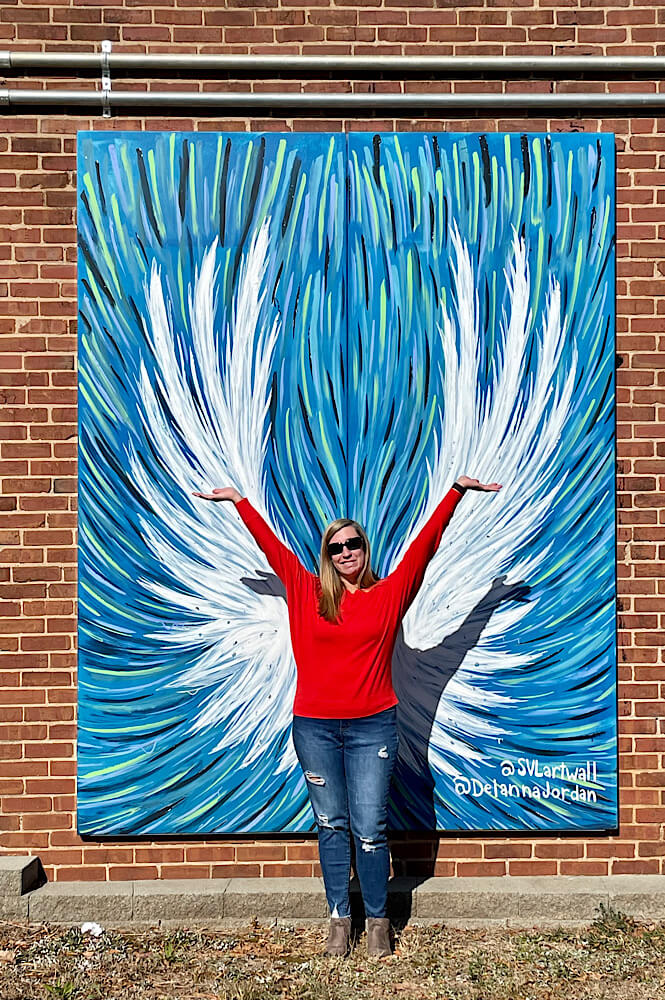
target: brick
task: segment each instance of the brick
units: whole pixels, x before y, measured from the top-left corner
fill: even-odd
[[[259,877],[261,873],[260,864],[236,864],[230,863],[226,864],[213,865],[211,873],[211,878],[252,878]]]
[[[610,863],[608,862],[585,860],[578,860],[574,861],[562,860],[559,867],[559,874],[564,875],[575,875],[604,876],[609,874]]]
[[[465,862],[461,861],[457,863],[456,874],[462,877],[491,876],[499,876],[507,874],[507,867],[505,861]]]
[[[235,860],[235,848],[230,845],[210,845],[212,846],[192,847],[185,847],[185,857],[186,861],[199,862],[205,861],[211,863],[217,861],[227,861],[231,862]]]
[[[532,857],[532,845],[528,843],[520,843],[492,844],[490,843],[485,845],[484,852],[484,857],[489,860],[502,858],[511,860],[517,858],[526,859]]]

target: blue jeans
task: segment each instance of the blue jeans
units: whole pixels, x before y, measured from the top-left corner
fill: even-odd
[[[293,736],[296,753],[306,778],[310,800],[317,823],[320,859],[328,904],[332,915],[338,917],[350,917],[349,881],[351,858],[351,834],[354,838],[356,851],[355,862],[367,917],[382,917],[386,915],[390,859],[387,838],[387,801],[398,745],[396,711],[394,707],[371,716],[353,719],[319,719],[295,716],[293,722]]]

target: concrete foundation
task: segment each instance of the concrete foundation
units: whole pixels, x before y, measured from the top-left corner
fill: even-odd
[[[41,868],[37,858],[0,857],[0,919],[75,925],[92,920],[104,926],[240,926],[255,918],[265,923],[308,924],[327,920],[328,910],[321,878],[174,880],[123,882],[68,882],[36,885]],[[598,916],[602,905],[641,920],[665,922],[665,875],[619,876],[583,876],[393,879],[390,884],[390,913],[395,924],[443,922],[458,927],[507,926],[573,926],[588,923]],[[358,888],[352,886],[355,913],[362,912]]]

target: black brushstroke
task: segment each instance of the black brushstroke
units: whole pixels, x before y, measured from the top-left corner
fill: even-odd
[[[87,194],[84,190],[81,194],[81,200],[85,207],[88,218],[91,219],[91,213],[89,201]]]
[[[286,235],[286,231],[291,215],[298,176],[301,166],[301,160],[296,156],[292,167],[284,212],[281,225],[282,238]]]
[[[438,281],[434,271],[430,263],[428,267],[430,275],[432,281],[432,285],[433,291],[438,303],[439,297],[439,290]]]
[[[105,215],[108,213],[104,190],[101,179],[99,161],[95,161],[95,169],[97,181],[97,187],[100,199],[101,208]]]
[[[292,319],[292,331],[295,337],[295,327],[299,305],[299,300],[301,288],[299,284],[297,289],[295,298]]]
[[[99,286],[113,308],[115,308],[116,302],[110,289],[100,271],[96,263],[88,245],[84,237],[79,233],[79,247],[88,266]]]
[[[190,270],[194,270],[194,256],[193,239],[191,231],[187,230],[186,236],[187,266]]]
[[[122,364],[125,360],[121,351],[119,347],[114,338],[105,324],[102,328],[106,341],[111,345],[118,359]]]
[[[276,295],[277,290],[282,273],[284,265],[284,260],[280,264],[275,280],[272,291],[271,300],[273,304],[279,307],[279,303],[277,302]]]
[[[391,403],[391,407],[386,425],[386,428],[383,439],[383,444],[386,444],[391,434],[394,417],[395,405],[395,400],[393,399]]]
[[[520,137],[520,141],[523,164],[523,194],[525,199],[530,188],[531,170],[528,140],[527,135],[523,134]]]
[[[138,147],[136,153],[140,183],[149,221],[160,247],[162,246],[162,241],[154,209],[153,201],[148,182],[147,174],[142,150]]]
[[[576,226],[578,210],[579,205],[577,193],[573,193],[572,221],[568,249],[568,254],[572,253],[573,242],[576,229]]]
[[[273,434],[276,416],[277,406],[278,385],[277,384],[277,373],[273,372],[271,383],[271,387],[269,403],[269,412],[271,437]]]
[[[552,177],[552,149],[551,138],[548,134],[545,139],[546,159],[547,187],[547,192],[546,201],[547,207],[551,207],[552,201],[553,180]]]
[[[379,496],[379,502],[382,501],[389,481],[395,465],[395,455],[391,459],[381,485]]]
[[[227,138],[224,154],[222,171],[220,180],[219,193],[220,218],[219,225],[219,237],[221,246],[225,245],[226,208],[227,192],[228,174],[231,146],[231,140]]]
[[[317,463],[318,465],[325,484],[328,490],[329,495],[334,504],[336,501],[336,494],[323,465],[317,456]]]
[[[133,296],[129,296],[128,300],[129,307],[136,321],[138,328],[141,332],[145,332],[143,318],[137,306]],[[154,356],[154,352],[150,343],[147,344]]]
[[[366,247],[364,238],[364,234],[361,234],[361,246],[363,270],[364,282],[364,286],[366,307],[369,307],[369,282],[368,265]]]
[[[440,170],[441,166],[441,162],[439,146],[438,139],[435,134],[432,138],[432,144],[435,166],[436,170]]]
[[[153,442],[147,434],[143,439],[143,440],[154,461],[159,468],[170,478],[174,471],[166,464],[162,456],[157,451]]]
[[[591,211],[589,226],[589,230],[587,246],[587,255],[589,255],[591,247],[593,236],[594,231],[597,219],[597,214],[595,206],[594,206]]]
[[[331,401],[335,417],[336,422],[338,427],[340,426],[340,416],[337,407],[334,388],[330,374],[326,371],[326,376],[330,392]]]
[[[592,190],[595,190],[597,186],[599,180],[601,167],[602,153],[602,146],[601,141],[599,138],[597,141],[597,159],[596,170],[594,178],[592,185]]]
[[[396,221],[395,217],[394,206],[391,198],[390,203],[390,215],[392,234],[393,243],[393,247],[397,247]]]
[[[187,196],[187,184],[189,169],[189,148],[187,139],[183,139],[182,152],[180,163],[179,192],[178,190],[178,202],[181,219],[184,221],[186,212]]]
[[[420,443],[420,441],[423,429],[423,425],[421,421],[418,426],[418,429],[415,442],[408,458],[407,465],[408,467],[412,464]]]
[[[375,182],[378,188],[380,185],[380,164],[381,142],[381,137],[378,133],[373,136],[373,173]]]
[[[285,510],[289,510],[289,505],[277,481],[274,470],[271,466],[270,471],[270,477],[272,485],[280,500]],[[274,432],[273,428],[271,426],[271,437],[273,436]]]
[[[300,387],[299,385],[297,389],[300,407],[306,432],[313,448],[316,450],[315,442],[309,422],[309,416]]]
[[[485,135],[480,135],[479,140],[483,169],[483,178],[485,190],[485,207],[489,206],[491,198],[491,164],[487,139]]]
[[[408,192],[408,200],[411,230],[413,231],[415,228],[415,218],[414,205],[412,192],[410,189]]]
[[[140,250],[144,260],[147,269],[150,265],[146,251],[142,241],[138,234],[135,234],[135,238]]]
[[[483,282],[484,288],[483,287],[484,309],[484,330],[487,334],[489,326],[489,307],[490,301],[489,284],[486,275]]]

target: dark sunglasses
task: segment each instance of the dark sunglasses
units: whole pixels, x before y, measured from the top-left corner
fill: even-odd
[[[327,548],[328,554],[331,556],[341,555],[345,547],[350,551],[355,551],[360,549],[364,549],[364,540],[359,536],[355,536],[343,542],[330,543]]]

